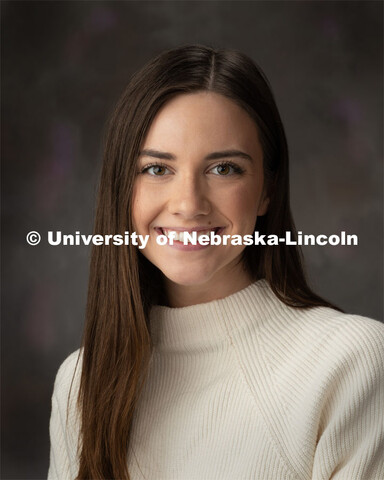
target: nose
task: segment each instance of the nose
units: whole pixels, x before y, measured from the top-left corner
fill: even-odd
[[[187,219],[191,219],[202,215],[206,215],[210,213],[211,207],[208,195],[208,187],[205,183],[203,178],[199,178],[199,175],[190,174],[182,176],[175,180],[170,188],[169,196],[168,209],[171,214],[184,216]]]

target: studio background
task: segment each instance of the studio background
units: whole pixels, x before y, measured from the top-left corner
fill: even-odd
[[[158,52],[187,43],[200,43],[244,51],[261,66],[271,83],[286,130],[290,150],[292,207],[297,228],[305,233],[339,234],[342,230],[359,236],[359,245],[348,247],[304,247],[308,274],[315,291],[349,312],[383,319],[383,176],[382,165],[383,63],[383,3],[371,1],[249,1],[134,1],[27,1],[2,1],[2,17],[2,285],[2,479],[46,479],[49,459],[49,432],[50,399],[56,370],[67,355],[79,347],[84,319],[90,247],[53,247],[46,243],[47,230],[92,234],[95,196],[101,163],[101,141],[105,120],[133,72]],[[25,237],[33,229],[44,236],[41,244],[34,247],[27,244]]]

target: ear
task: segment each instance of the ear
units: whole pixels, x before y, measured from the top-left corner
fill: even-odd
[[[257,214],[258,216],[262,216],[266,214],[268,210],[269,202],[270,201],[269,196],[268,198],[264,192],[260,201]]]

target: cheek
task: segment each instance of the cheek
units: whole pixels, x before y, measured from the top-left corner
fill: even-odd
[[[134,188],[133,195],[133,223],[135,230],[139,233],[143,228],[148,210],[148,205],[146,205],[146,197],[140,184],[138,185],[136,184]]]
[[[256,222],[259,198],[258,189],[253,186],[244,186],[244,185],[233,189],[231,193],[226,195],[223,199],[228,216],[232,219],[233,223],[246,227],[254,228]]]
[[[136,232],[138,233],[147,234],[151,223],[159,213],[160,205],[160,198],[156,189],[152,187],[147,188],[146,184],[138,180],[134,187],[133,194],[133,224]]]

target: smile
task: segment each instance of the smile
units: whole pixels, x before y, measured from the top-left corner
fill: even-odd
[[[198,239],[204,236],[208,236],[212,234],[219,235],[223,231],[225,227],[215,227],[213,228],[205,226],[203,227],[186,228],[174,227],[155,227],[156,234],[166,236],[170,242],[166,245],[180,250],[191,251],[200,250],[209,247],[209,244],[200,244]],[[190,242],[191,234],[195,234],[192,236],[197,240],[197,244]]]
[[[162,234],[175,241],[181,242],[188,241],[189,236],[185,234],[191,234],[192,232],[196,232],[196,236],[197,240],[204,235],[208,235],[212,232],[216,234],[223,228],[221,227],[217,227],[215,228],[195,228],[182,230],[178,230],[170,228],[160,228]]]

